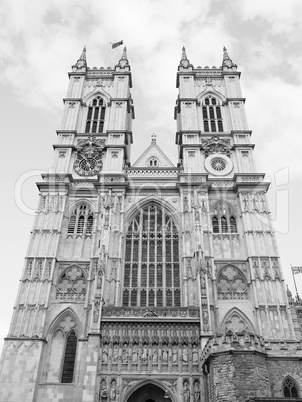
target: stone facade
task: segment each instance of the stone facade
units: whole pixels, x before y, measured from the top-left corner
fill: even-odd
[[[190,402],[217,402],[257,400],[301,400],[301,315],[286,292],[273,229],[270,225],[266,194],[269,185],[255,168],[250,130],[247,125],[238,69],[224,49],[222,68],[193,67],[183,50],[177,74],[178,97],[175,109],[177,125],[176,140],[179,162],[176,168],[158,146],[154,135],[150,145],[134,164],[129,164],[132,138],[131,123],[135,115],[131,93],[132,80],[126,49],[114,69],[87,68],[85,48],[80,58],[72,68],[61,127],[54,148],[54,173],[43,174],[39,183],[40,201],[31,235],[11,324],[2,355],[0,370],[0,401],[49,402],[104,402],[162,400]]]

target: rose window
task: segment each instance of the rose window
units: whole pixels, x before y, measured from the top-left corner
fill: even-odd
[[[86,279],[83,272],[81,268],[73,266],[67,269],[60,278],[57,285],[57,289],[56,298],[60,300],[83,300],[85,299],[87,284]]]
[[[240,270],[232,266],[224,267],[217,278],[217,287],[218,295],[219,299],[247,299],[247,285],[246,280],[243,274]]]
[[[212,168],[217,171],[221,171],[225,169],[226,167],[226,162],[221,158],[216,158],[212,160],[211,163]]]

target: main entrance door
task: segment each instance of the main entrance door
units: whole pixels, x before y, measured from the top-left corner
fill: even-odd
[[[146,384],[139,388],[134,391],[130,396],[127,401],[128,402],[164,402],[165,400],[164,398],[165,392],[164,390],[153,384]]]

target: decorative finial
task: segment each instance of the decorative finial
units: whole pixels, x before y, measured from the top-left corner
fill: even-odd
[[[156,135],[154,132],[151,136],[151,144],[156,144]]]
[[[229,55],[225,46],[223,46],[223,59],[222,66],[225,67],[231,68],[232,67],[237,67],[232,61],[232,60],[229,56]]]
[[[127,51],[126,47],[124,47],[122,55],[122,58],[120,59],[124,60],[128,60],[127,55]]]
[[[73,68],[78,69],[82,69],[83,67],[85,68],[87,67],[86,58],[86,46],[84,46],[83,50],[80,57],[77,61],[75,65],[74,64]]]
[[[118,64],[122,67],[128,66],[129,62],[128,64],[127,51],[126,47],[124,47],[122,54],[122,55],[121,59],[120,59]]]
[[[181,60],[188,60],[186,53],[186,50],[184,46],[183,45],[182,50]]]
[[[225,60],[230,59],[226,48],[227,47],[223,46],[223,60]]]
[[[79,60],[82,60],[86,62],[86,46],[84,46],[82,53]]]
[[[181,56],[180,65],[185,68],[189,68],[188,67],[190,63],[188,59],[186,54],[186,50],[184,46],[182,48],[182,52]]]

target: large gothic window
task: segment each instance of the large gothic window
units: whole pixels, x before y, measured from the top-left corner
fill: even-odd
[[[203,102],[202,111],[204,130],[206,132],[223,132],[223,124],[222,119],[221,108],[219,102],[216,98],[215,98],[211,96],[205,98]]]
[[[284,397],[299,397],[298,391],[298,387],[296,383],[292,378],[288,376],[288,377],[285,378],[283,382],[283,389]]]
[[[163,207],[154,204],[150,204],[139,211],[129,226],[126,236],[123,293],[123,298],[122,302],[123,306],[146,306],[150,307],[173,306],[180,306],[181,302],[180,297],[180,277],[179,254],[179,233],[175,224],[170,216]]]
[[[99,96],[95,98],[94,98],[90,104],[88,108],[87,118],[86,122],[85,133],[102,133],[104,128],[105,110],[105,105],[103,99]]]
[[[88,205],[84,204],[81,204],[76,207],[73,211],[70,218],[67,233],[70,235],[90,235],[92,234],[93,224],[93,214],[90,209]]]

